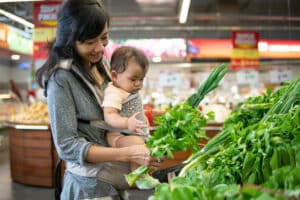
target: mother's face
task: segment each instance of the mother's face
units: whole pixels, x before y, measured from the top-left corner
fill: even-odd
[[[84,42],[76,41],[75,46],[75,48],[80,57],[83,59],[85,65],[88,66],[89,66],[90,63],[95,63],[99,61],[102,57],[104,53],[104,50],[108,43],[109,38],[108,33],[108,28],[107,24],[106,24],[103,30],[97,37],[90,39],[85,40]]]

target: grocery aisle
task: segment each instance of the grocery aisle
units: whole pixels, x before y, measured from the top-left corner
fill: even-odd
[[[0,200],[53,200],[54,198],[54,189],[48,188],[38,187],[34,187],[28,186],[11,181],[10,174],[9,152],[6,148],[5,150],[0,151]]]

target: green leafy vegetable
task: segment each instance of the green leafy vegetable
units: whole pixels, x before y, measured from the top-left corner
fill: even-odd
[[[130,173],[125,175],[125,178],[127,182],[130,186],[134,186],[133,185],[136,181],[137,180],[145,174],[149,172],[149,168],[148,168],[144,166],[141,166],[134,171]]]
[[[144,175],[135,182],[137,187],[140,189],[151,189],[155,187],[161,183],[159,181],[148,174],[146,174]]]
[[[168,190],[171,194],[171,198],[176,194],[175,190],[189,188],[189,191],[193,191],[193,197],[188,198],[193,199],[220,200],[228,199],[235,200],[246,199],[253,200],[270,199],[274,200],[295,199],[300,199],[300,122],[300,78],[290,83],[285,83],[278,91],[274,92],[269,91],[264,95],[247,99],[244,104],[240,104],[231,114],[225,122],[221,132],[215,137],[208,141],[202,150],[194,154],[186,161],[187,165],[183,168],[178,177],[172,179],[168,186],[164,185],[165,190]],[[158,186],[154,195],[154,199],[161,199],[160,186]]]

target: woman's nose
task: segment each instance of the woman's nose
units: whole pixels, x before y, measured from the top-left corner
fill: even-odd
[[[104,52],[105,46],[103,43],[104,42],[99,41],[96,46],[95,45],[94,51],[98,53],[100,52]]]

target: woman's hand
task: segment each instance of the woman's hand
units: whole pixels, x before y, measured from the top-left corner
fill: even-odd
[[[130,162],[135,162],[139,164],[139,165],[143,165],[150,168],[150,171],[153,172],[159,169],[162,164],[163,159],[158,159],[150,156],[150,150],[144,145],[134,145],[128,147],[130,152]]]
[[[159,170],[163,162],[163,159],[159,159],[152,157],[151,157],[149,166],[150,170],[150,174],[151,173],[155,171]]]
[[[135,145],[127,147],[129,152],[129,161],[131,162],[135,162],[140,165],[145,165],[143,166],[149,167],[152,159],[151,160],[150,154],[150,150],[143,144],[141,145]]]

